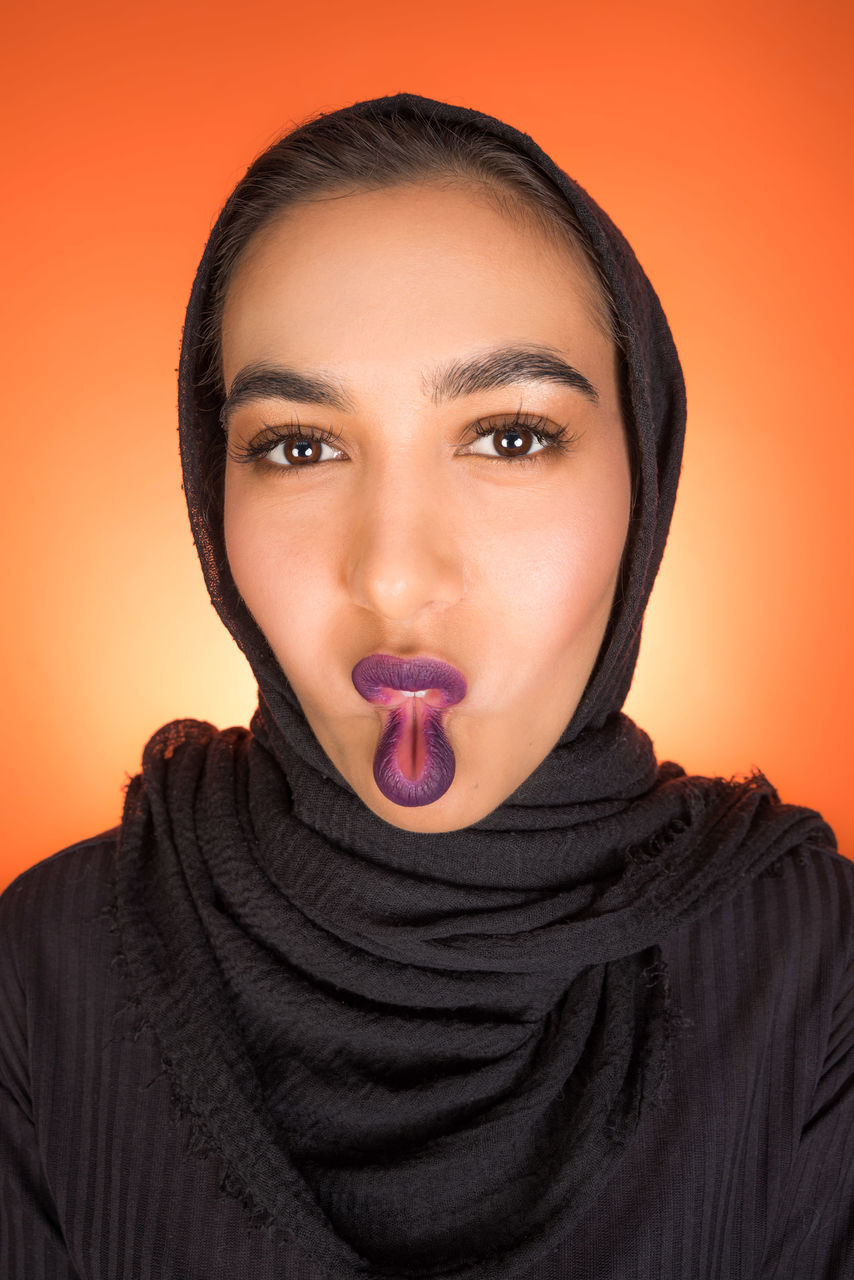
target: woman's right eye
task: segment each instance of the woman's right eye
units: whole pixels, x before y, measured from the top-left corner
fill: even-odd
[[[340,450],[334,448],[329,440],[320,435],[304,433],[284,437],[265,449],[261,455],[267,461],[277,466],[286,467],[296,467],[309,466],[316,463],[340,458],[344,456]]]

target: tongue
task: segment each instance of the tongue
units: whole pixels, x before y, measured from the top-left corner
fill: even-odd
[[[447,705],[447,698],[443,696],[442,691],[437,689],[426,689],[417,693],[407,690],[399,690],[388,687],[383,687],[383,705],[391,707],[408,705],[410,703],[414,703],[419,706],[428,705],[438,709],[444,709]]]
[[[424,732],[425,713],[424,708],[424,699],[408,695],[403,706],[404,726],[395,756],[397,764],[404,777],[413,781],[420,777],[423,771],[426,757],[426,746]]]
[[[454,753],[444,727],[443,718],[447,707],[441,706],[442,696],[440,691],[428,691],[425,697],[418,697],[414,693],[394,690],[394,699],[382,707],[384,725],[374,757],[373,775],[380,792],[396,804],[414,806],[432,803],[447,791],[455,775]],[[435,692],[441,705],[435,707],[430,700],[430,692]]]

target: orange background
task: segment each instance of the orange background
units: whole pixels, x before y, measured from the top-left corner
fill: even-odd
[[[118,821],[124,777],[137,770],[143,741],[164,721],[180,716],[244,723],[254,707],[250,674],[207,602],[182,503],[175,428],[175,371],[182,314],[198,257],[218,207],[255,152],[308,113],[403,89],[482,108],[528,131],[599,199],[631,241],[661,295],[682,355],[689,391],[689,443],[675,523],[648,619],[640,665],[627,710],[653,735],[658,751],[694,771],[730,774],[763,767],[786,799],[818,806],[837,827],[843,852],[854,852],[850,774],[852,543],[851,253],[852,20],[850,3],[548,3],[334,0],[292,12],[280,1],[120,4],[29,1],[5,19],[2,78],[7,195],[3,205],[3,598],[5,602],[2,880],[58,848]]]

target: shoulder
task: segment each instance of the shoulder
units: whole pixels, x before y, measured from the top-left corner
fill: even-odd
[[[746,876],[737,889],[709,914],[678,932],[677,938],[686,939],[703,934],[717,948],[732,947],[732,959],[745,963],[762,958],[762,974],[788,969],[803,974],[807,968],[817,969],[826,980],[851,968],[854,957],[854,863],[828,847],[806,844],[793,848],[764,869],[759,875]]]
[[[793,1015],[800,1026],[810,1022],[820,1037],[831,1036],[840,1018],[847,1019],[854,1008],[854,863],[828,848],[801,847],[791,851],[750,884],[741,915],[746,940],[745,957],[752,959],[755,971],[761,965],[768,971],[768,981],[774,985],[779,1003],[791,1002]],[[733,904],[738,920],[738,902]]]
[[[707,915],[673,934],[666,949],[678,1009],[686,1016],[687,1043],[707,1055],[708,1062],[751,1062],[753,1071],[768,1061],[774,1062],[777,1084],[785,1080],[789,1097],[804,1116],[830,1052],[854,1017],[854,864],[827,848],[804,846],[793,849],[757,876],[746,880],[735,893]]]
[[[119,828],[117,827],[67,847],[37,863],[18,875],[0,896],[0,983],[7,982],[11,971],[21,980],[48,965],[59,970],[72,949],[93,938],[93,929],[107,924]]]
[[[41,1065],[65,1059],[69,1032],[73,1035],[98,1002],[106,1008],[104,997],[109,982],[114,943],[109,907],[118,828],[65,848],[22,872],[0,895],[0,1085],[29,1115],[36,1100],[33,1093]]]
[[[119,826],[75,843],[47,857],[20,873],[0,895],[0,929],[13,928],[15,919],[34,912],[46,917],[66,911],[70,902],[99,897],[109,882],[116,851]]]
[[[796,848],[773,863],[745,888],[746,906],[752,908],[758,923],[784,930],[790,948],[795,947],[834,959],[833,968],[849,966],[854,958],[854,863],[828,847],[805,845]]]

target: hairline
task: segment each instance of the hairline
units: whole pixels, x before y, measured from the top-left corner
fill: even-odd
[[[604,336],[616,347],[620,346],[611,316],[606,287],[600,279],[581,236],[567,223],[561,223],[545,209],[501,181],[448,166],[374,182],[349,179],[319,188],[310,194],[295,196],[260,220],[219,274],[210,315],[215,331],[218,376],[222,388],[222,323],[227,296],[237,272],[261,237],[276,226],[285,222],[291,212],[325,201],[409,187],[430,186],[461,189],[484,196],[491,208],[515,224],[540,235],[546,244],[569,255],[582,276],[584,301],[590,318]]]

